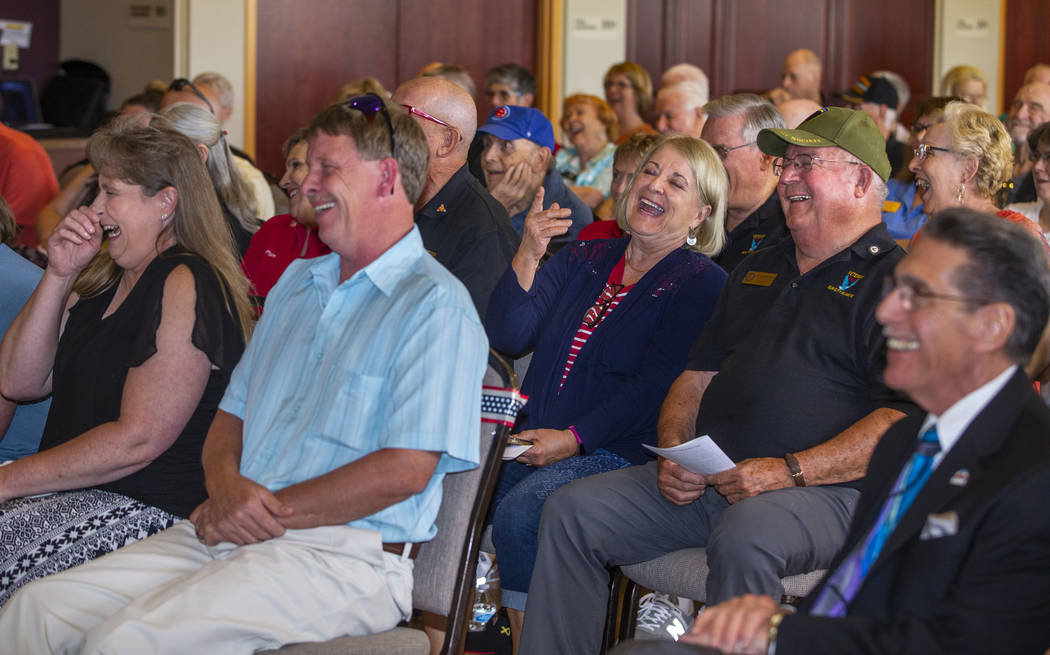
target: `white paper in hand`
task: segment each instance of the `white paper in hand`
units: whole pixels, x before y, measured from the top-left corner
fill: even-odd
[[[691,472],[703,475],[709,475],[733,468],[735,464],[708,435],[704,435],[679,445],[669,448],[662,448],[645,445],[647,449],[682,466]]]
[[[513,460],[532,447],[532,444],[523,445],[508,444],[505,448],[502,457],[503,460]]]

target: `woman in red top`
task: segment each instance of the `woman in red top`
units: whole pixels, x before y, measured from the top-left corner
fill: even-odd
[[[299,188],[306,175],[307,132],[305,127],[297,129],[286,141],[282,148],[286,161],[286,169],[279,183],[289,196],[289,214],[278,215],[265,222],[252,238],[250,245],[242,261],[242,267],[252,286],[252,298],[257,314],[261,314],[266,297],[288,265],[297,258],[311,258],[330,253],[330,248],[318,239],[313,207]]]

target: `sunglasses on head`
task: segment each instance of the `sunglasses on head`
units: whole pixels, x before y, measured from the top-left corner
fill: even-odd
[[[396,158],[394,130],[385,102],[381,97],[373,93],[363,95],[354,97],[347,100],[343,106],[359,111],[369,120],[373,120],[378,113],[382,115],[389,129],[391,157]]]
[[[180,91],[188,87],[194,95],[195,95],[206,104],[210,112],[214,115],[214,108],[207,98],[198,88],[193,82],[185,78],[177,78],[172,81],[168,88],[169,90]]]

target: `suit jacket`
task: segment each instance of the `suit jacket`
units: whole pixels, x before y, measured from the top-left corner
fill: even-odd
[[[777,637],[777,654],[908,653],[1043,653],[1050,645],[1050,412],[1020,369],[974,420],[936,468],[888,540],[853,601],[845,618],[813,617],[804,613],[825,585],[813,593],[798,615],[785,618]],[[924,416],[904,418],[887,432],[874,452],[846,543],[831,570],[869,533],[899,473],[912,454]]]

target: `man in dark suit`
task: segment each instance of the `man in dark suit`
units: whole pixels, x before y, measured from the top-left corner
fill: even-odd
[[[872,457],[847,541],[822,585],[806,600],[798,614],[787,614],[768,596],[746,595],[707,609],[678,644],[638,642],[623,649],[629,653],[697,652],[683,643],[735,652],[787,655],[797,653],[1043,653],[1050,645],[1050,497],[1050,413],[1023,372],[1050,313],[1050,272],[1041,246],[1014,225],[967,209],[950,209],[932,218],[912,252],[899,263],[876,314],[887,336],[886,384],[909,394],[928,414],[899,421],[883,438]]]

